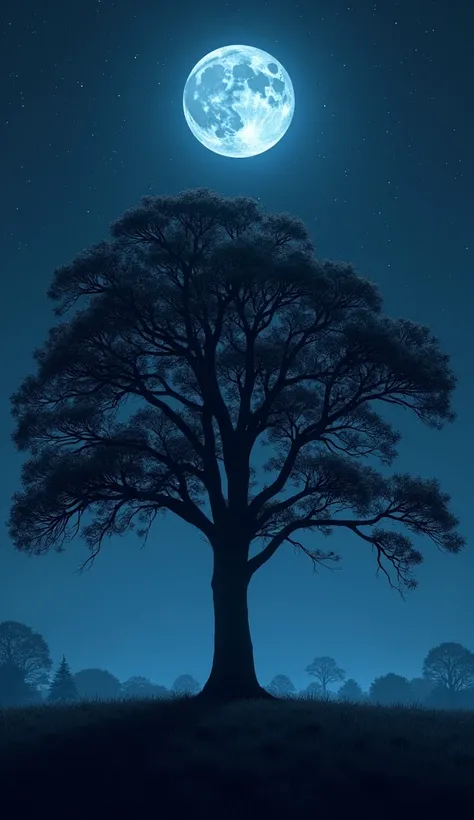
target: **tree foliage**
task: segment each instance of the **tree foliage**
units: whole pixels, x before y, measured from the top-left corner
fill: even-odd
[[[193,695],[198,693],[201,687],[197,680],[191,674],[182,674],[175,679],[172,685],[172,690],[175,694],[182,695],[186,694],[189,695]]]
[[[339,667],[334,659],[326,656],[321,657],[317,657],[307,666],[305,671],[316,678],[317,682],[321,685],[323,694],[326,694],[328,685],[331,683],[335,683],[344,680],[345,672]]]
[[[361,686],[354,679],[350,678],[345,681],[339,689],[337,694],[340,700],[354,702],[360,702],[365,698]]]
[[[60,664],[51,682],[47,696],[47,700],[51,702],[60,702],[64,703],[76,701],[78,698],[78,693],[76,683],[70,669],[65,657],[63,656]]]
[[[74,680],[77,690],[79,698],[87,700],[90,699],[113,699],[119,697],[121,685],[117,677],[108,671],[97,668],[89,668],[81,670],[74,675]]]
[[[303,690],[301,694],[308,696],[312,698],[318,698],[323,697],[324,694],[323,689],[320,683],[315,680],[307,685],[307,687]]]
[[[48,674],[52,666],[49,648],[43,637],[26,625],[16,621],[5,621],[0,624],[0,665],[9,664],[21,671],[25,683],[35,686],[48,683]]]
[[[408,705],[414,701],[414,696],[408,679],[395,673],[388,673],[388,674],[375,678],[370,687],[370,697],[373,701],[382,705],[390,705],[395,704]]]
[[[427,700],[430,696],[434,688],[432,683],[424,677],[416,677],[409,681],[415,702],[417,702],[421,705],[425,704]]]
[[[132,676],[121,684],[121,695],[125,698],[138,698],[167,697],[169,693],[166,687],[152,683],[148,678],[141,676]]]
[[[457,708],[462,708],[472,710],[474,710],[474,686],[470,686],[459,690],[456,694]]]
[[[283,674],[275,675],[268,686],[268,691],[278,697],[288,696],[295,693],[296,689],[293,683],[289,677]]]
[[[124,534],[139,520],[143,535],[158,513],[169,509],[213,540],[233,510],[250,540],[265,539],[268,545],[248,562],[253,572],[286,540],[318,562],[336,555],[304,547],[294,536],[300,530],[317,529],[324,534],[343,526],[374,548],[379,568],[391,565],[401,586],[413,587],[412,569],[423,559],[407,535],[393,530],[397,522],[414,535],[426,535],[440,548],[457,553],[464,543],[437,480],[397,474],[388,478],[362,462],[369,455],[388,465],[394,460],[399,435],[374,409],[375,404],[400,406],[434,429],[455,418],[450,402],[455,379],[437,341],[425,326],[381,316],[381,299],[374,285],[358,276],[348,263],[317,262],[305,227],[287,215],[262,215],[255,201],[244,198],[226,199],[202,189],[170,197],[147,197],[112,225],[112,242],[102,242],[79,254],[72,263],[57,270],[49,292],[59,316],[82,303],[73,317],[53,327],[44,346],[35,352],[37,373],[27,377],[12,399],[16,427],[13,438],[19,450],[32,453],[22,469],[23,490],[14,495],[9,531],[18,549],[39,554],[75,535],[86,510],[94,519],[81,530],[94,556],[106,534]],[[274,449],[263,470],[277,474],[261,492],[251,495],[252,452],[259,441]],[[219,462],[227,470],[227,505],[219,472]],[[297,488],[285,500],[277,499],[286,484]],[[201,510],[205,496],[211,508],[211,519]]]
[[[12,707],[16,706],[29,705],[37,702],[39,694],[35,686],[26,682],[24,671],[17,664],[10,660],[0,664],[0,707]]]
[[[431,649],[424,660],[423,669],[423,676],[435,686],[444,688],[451,692],[456,692],[474,686],[474,653],[458,643],[452,642],[445,642]]]
[[[243,197],[230,199],[202,189],[167,197],[145,197],[111,226],[111,239],[94,245],[56,271],[49,291],[58,321],[34,355],[35,368],[12,397],[15,445],[28,456],[22,467],[22,489],[14,494],[8,530],[16,548],[32,555],[60,549],[80,531],[88,546],[92,563],[106,536],[123,535],[135,528],[144,539],[157,516],[169,510],[203,534],[219,563],[219,636],[233,622],[225,605],[232,575],[221,567],[238,566],[242,585],[285,543],[306,554],[315,565],[340,560],[337,554],[314,545],[314,531],[326,536],[341,527],[374,552],[377,568],[401,591],[417,586],[413,571],[423,558],[413,539],[424,535],[445,552],[458,553],[465,543],[437,479],[376,470],[376,461],[388,468],[396,457],[400,435],[380,413],[386,406],[410,411],[427,426],[438,429],[455,418],[451,402],[456,381],[447,357],[427,327],[382,315],[382,300],[375,285],[358,275],[350,264],[318,260],[304,224],[285,214],[263,214],[256,201]],[[221,672],[213,679],[242,679],[242,664],[255,679],[246,608],[243,604],[232,641],[218,640]],[[260,490],[256,489],[256,459],[265,454],[262,471],[269,479]],[[240,646],[231,672],[230,642]],[[253,541],[261,549],[249,558]],[[303,533],[311,535],[311,546],[304,542]]]

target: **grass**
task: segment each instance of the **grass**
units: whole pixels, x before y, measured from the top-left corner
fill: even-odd
[[[297,699],[237,703],[211,706],[193,698],[179,698],[169,701],[136,701],[85,703],[59,707],[43,706],[0,711],[0,804],[14,807],[16,817],[29,816],[66,819],[120,818],[173,820],[177,818],[218,818],[224,820],[285,817],[289,820],[317,818],[397,818],[454,817],[459,810],[474,809],[474,713],[348,704]]]

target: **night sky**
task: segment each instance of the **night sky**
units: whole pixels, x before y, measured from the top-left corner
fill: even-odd
[[[391,671],[411,677],[419,675],[426,652],[441,641],[458,641],[474,651],[474,552],[470,539],[472,520],[474,292],[473,271],[474,119],[471,84],[473,3],[322,0],[221,3],[143,0],[5,0],[0,18],[0,185],[1,232],[0,367],[2,375],[0,413],[0,519],[7,520],[12,492],[18,489],[21,459],[11,442],[10,396],[33,368],[32,355],[55,320],[46,294],[55,268],[70,261],[82,249],[107,236],[108,224],[145,194],[174,194],[186,188],[207,187],[226,195],[248,195],[259,198],[265,211],[285,211],[302,218],[309,228],[320,258],[351,261],[359,272],[379,284],[387,313],[427,324],[439,338],[460,381],[453,402],[459,418],[441,432],[426,430],[413,413],[393,415],[403,436],[399,458],[391,470],[439,477],[469,544],[459,556],[442,555],[428,539],[419,541],[426,562],[416,571],[421,585],[404,600],[375,574],[376,563],[369,546],[338,531],[323,546],[340,552],[343,560],[334,571],[321,568],[314,575],[310,561],[285,544],[250,583],[249,605],[258,676],[264,685],[277,673],[287,673],[299,688],[311,682],[304,669],[316,655],[330,655],[366,689],[374,677]],[[63,554],[29,558],[14,551],[4,527],[0,540],[0,620],[18,620],[41,632],[49,643],[55,666],[64,652],[74,671],[93,665],[108,669],[121,679],[140,674],[167,686],[179,673],[191,673],[203,684],[210,670],[212,645],[211,552],[198,534],[169,513],[152,528],[146,548],[134,535],[107,542],[90,572],[76,574],[88,552],[78,539]],[[272,150],[250,159],[231,160],[206,150],[190,133],[182,112],[182,91],[189,72],[201,57],[218,47],[239,42],[270,51],[289,72],[296,94],[296,113],[287,134]],[[319,538],[315,531],[305,537],[308,544]]]

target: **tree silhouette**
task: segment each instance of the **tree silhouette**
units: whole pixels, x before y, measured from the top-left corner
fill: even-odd
[[[441,687],[453,693],[474,686],[474,653],[458,643],[446,642],[431,649],[424,660],[423,669],[423,676],[436,687]]]
[[[48,674],[52,666],[52,662],[48,645],[42,636],[24,624],[13,621],[5,621],[0,624],[0,665],[9,664],[21,671],[25,683],[35,687],[39,685],[48,683]]]
[[[456,693],[456,699],[458,708],[462,708],[472,710],[474,710],[474,687],[467,687],[460,690]]]
[[[182,674],[175,679],[172,685],[172,691],[177,694],[182,695],[186,694],[193,695],[197,693],[201,688],[199,684],[191,674]]]
[[[78,694],[77,687],[69,666],[64,656],[52,680],[47,697],[47,700],[51,702],[61,702],[65,703],[78,700]]]
[[[461,694],[470,690],[461,690],[458,692],[451,690],[442,685],[438,685],[433,687],[423,703],[424,708],[445,709],[455,709],[462,708],[461,699]]]
[[[113,699],[119,697],[120,693],[120,681],[109,671],[96,668],[90,668],[81,670],[74,675],[74,680],[77,690],[79,698],[84,699]]]
[[[278,697],[281,697],[293,694],[297,691],[296,690],[294,685],[289,677],[283,674],[278,674],[272,679],[267,689],[272,694]]]
[[[410,686],[413,693],[414,700],[421,705],[425,703],[433,691],[433,684],[425,678],[416,677],[410,680]]]
[[[307,687],[303,690],[301,692],[302,695],[307,697],[314,698],[322,698],[325,694],[321,685],[319,682],[314,681],[314,682],[309,683]]]
[[[361,687],[354,679],[350,678],[340,687],[337,694],[339,699],[345,701],[356,702],[360,702],[364,699],[364,695]]]
[[[164,697],[168,696],[169,692],[165,687],[152,683],[148,678],[141,676],[133,676],[121,684],[121,696],[127,698],[141,698]]]
[[[321,685],[323,695],[327,696],[327,688],[328,684],[344,680],[345,674],[344,670],[338,667],[336,661],[329,657],[325,656],[316,658],[306,667],[305,671],[316,678],[317,682]]]
[[[400,704],[405,705],[414,702],[414,694],[407,678],[393,673],[389,673],[385,675],[375,678],[370,687],[369,693],[371,700],[382,705]]]
[[[456,378],[431,331],[408,320],[384,317],[377,287],[356,274],[350,264],[318,261],[304,224],[286,214],[264,215],[255,200],[239,197],[232,199],[201,189],[169,197],[146,197],[111,226],[112,239],[93,246],[56,271],[48,294],[55,304],[59,321],[35,355],[36,373],[28,376],[11,399],[16,426],[13,439],[19,451],[30,453],[22,468],[22,489],[14,495],[8,529],[16,549],[38,555],[63,546],[80,531],[92,553],[83,565],[93,562],[106,536],[123,535],[139,524],[138,535],[145,538],[157,516],[169,510],[202,533],[213,553],[214,652],[212,669],[202,694],[225,698],[270,696],[257,684],[246,597],[251,577],[286,543],[306,554],[315,566],[340,559],[338,555],[314,546],[314,532],[327,536],[337,527],[353,533],[361,546],[373,548],[378,568],[399,591],[416,586],[412,571],[423,559],[408,534],[425,535],[446,552],[457,553],[465,544],[437,480],[380,472],[363,461],[369,456],[387,466],[394,460],[400,435],[375,410],[387,406],[411,410],[424,424],[437,429],[455,418],[450,404]],[[261,470],[271,476],[261,490],[255,489],[259,451],[267,452]],[[311,547],[298,536],[306,531],[311,535]],[[262,548],[251,556],[252,544]]]
[[[37,689],[32,685],[25,681],[25,673],[20,667],[10,660],[0,664],[0,707],[9,707],[27,705],[37,702],[39,694]]]

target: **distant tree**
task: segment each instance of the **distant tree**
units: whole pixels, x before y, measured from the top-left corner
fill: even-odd
[[[459,700],[461,693],[468,690],[461,690],[457,692],[449,689],[441,685],[435,685],[423,703],[424,708],[449,710],[460,708]]]
[[[316,658],[307,666],[305,671],[309,674],[314,676],[321,685],[324,696],[327,694],[327,688],[329,684],[344,680],[345,674],[344,670],[338,667],[335,660],[326,656]]]
[[[0,664],[0,707],[9,707],[27,705],[31,705],[37,702],[37,689],[33,685],[26,683],[24,670],[10,660]]]
[[[448,642],[432,648],[428,653],[423,664],[423,677],[429,681],[436,687],[442,687],[451,692],[457,692],[474,685],[474,653],[458,643]]]
[[[414,702],[416,702],[420,705],[424,704],[432,692],[434,687],[432,683],[425,678],[416,677],[410,680],[410,686],[413,694]]]
[[[50,684],[47,700],[54,703],[62,702],[64,703],[76,701],[78,697],[77,687],[69,666],[64,656]]]
[[[304,697],[315,698],[322,698],[324,695],[323,688],[319,682],[314,681],[308,684],[306,688],[302,690],[300,694]]]
[[[340,687],[337,694],[339,699],[345,701],[357,702],[361,702],[364,698],[363,692],[361,687],[354,679],[350,678]]]
[[[77,672],[74,676],[74,680],[77,690],[80,699],[91,700],[100,699],[104,700],[113,699],[119,697],[121,688],[120,681],[109,671],[96,668],[89,668]]]
[[[384,705],[393,705],[398,704],[403,705],[407,705],[413,702],[413,694],[408,679],[395,673],[388,673],[388,674],[375,678],[370,687],[370,699],[374,702]]]
[[[141,676],[133,676],[121,683],[120,693],[122,697],[137,698],[141,697],[146,698],[151,697],[150,692],[153,686],[152,682],[148,678]]]
[[[139,676],[133,676],[121,684],[121,696],[127,698],[140,698],[167,697],[169,693],[166,687],[155,684],[145,677]]]
[[[294,685],[289,677],[283,674],[279,674],[272,679],[268,687],[268,691],[276,697],[281,697],[293,694],[297,691],[296,690]]]
[[[304,223],[285,214],[263,214],[257,201],[242,197],[231,199],[203,189],[170,196],[148,196],[112,224],[112,238],[81,252],[71,263],[56,270],[49,292],[59,319],[36,356],[36,374],[28,375],[11,400],[16,426],[13,439],[19,451],[30,453],[22,467],[22,489],[14,495],[8,529],[16,549],[38,555],[65,544],[79,531],[92,553],[85,563],[94,561],[106,536],[125,535],[139,522],[138,534],[145,537],[157,516],[169,510],[204,535],[213,555],[214,653],[210,676],[202,693],[223,698],[270,697],[257,682],[246,597],[251,577],[287,542],[317,565],[340,557],[317,547],[315,532],[325,536],[340,528],[373,547],[378,567],[401,590],[417,585],[411,571],[423,560],[410,537],[425,535],[448,553],[459,553],[465,542],[437,480],[386,472],[396,457],[399,434],[378,411],[387,406],[410,410],[423,424],[438,429],[454,419],[451,401],[456,381],[448,359],[429,329],[411,321],[383,316],[379,290],[346,263],[319,261]],[[267,457],[261,469],[271,477],[258,491],[253,458],[263,444]],[[306,532],[312,543],[308,547],[300,534]],[[264,545],[252,556],[252,543]],[[372,466],[378,458],[384,472]]]
[[[170,690],[166,687],[162,685],[153,683],[152,686],[152,697],[160,698],[161,699],[168,698],[170,695]]]
[[[198,693],[201,687],[192,675],[188,674],[184,674],[177,677],[172,684],[172,690],[175,694],[182,695],[186,694],[189,695],[194,695]]]
[[[23,673],[24,681],[34,687],[49,683],[48,674],[52,666],[49,648],[43,637],[25,624],[13,621],[5,621],[0,624],[0,665],[11,664],[10,671],[14,666]]]
[[[468,687],[460,690],[456,693],[457,699],[457,704],[459,708],[463,709],[474,710],[474,687]]]
[[[316,683],[316,681],[312,682],[314,683],[309,683],[304,689],[300,689],[298,693],[298,697],[303,698],[323,698],[323,688],[320,683]]]

